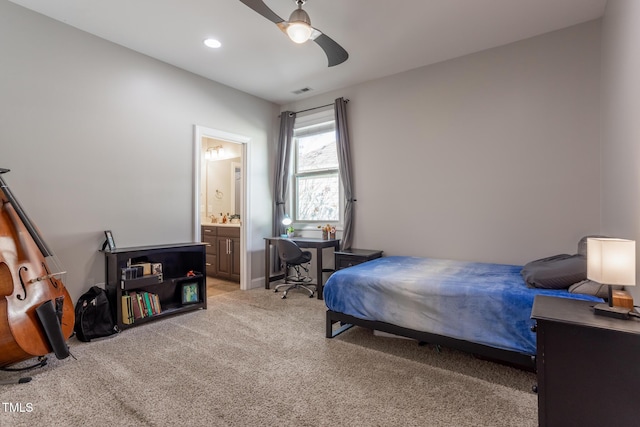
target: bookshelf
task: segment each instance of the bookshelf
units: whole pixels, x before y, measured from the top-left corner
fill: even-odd
[[[105,252],[106,290],[109,296],[113,316],[121,330],[164,318],[168,316],[199,309],[206,309],[206,282],[204,274],[205,264],[205,245],[201,243],[185,243],[179,244],[120,248]]]

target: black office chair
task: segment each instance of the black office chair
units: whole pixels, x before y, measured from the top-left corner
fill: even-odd
[[[286,288],[282,297],[284,300],[289,290],[302,288],[309,292],[309,297],[312,298],[314,294],[316,286],[308,284],[312,279],[308,275],[309,270],[308,265],[311,261],[312,255],[309,251],[302,251],[295,242],[285,239],[280,239],[277,243],[278,254],[284,268],[285,275],[285,279],[284,283],[276,286],[274,291],[278,292],[280,288]],[[288,275],[291,268],[295,269],[295,275]],[[306,275],[301,274],[301,270],[305,271]]]

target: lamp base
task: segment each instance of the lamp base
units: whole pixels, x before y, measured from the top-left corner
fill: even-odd
[[[594,306],[594,311],[596,315],[598,315],[615,318],[622,319],[629,319],[629,308],[610,306],[605,303],[601,303]]]
[[[618,307],[626,308],[633,311],[634,306],[632,297],[627,291],[617,290],[612,290],[612,305]]]

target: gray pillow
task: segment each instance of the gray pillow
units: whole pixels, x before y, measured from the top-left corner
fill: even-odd
[[[587,257],[587,239],[590,238],[605,238],[609,236],[597,235],[589,235],[582,238],[581,238],[578,244],[578,254]]]
[[[606,299],[608,299],[608,286],[588,279],[586,279],[570,286],[568,290],[571,293],[583,294],[590,295]],[[622,286],[613,286],[613,289],[617,289],[622,288]]]
[[[574,284],[586,279],[587,271],[586,257],[576,254],[577,255],[560,254],[530,262],[525,265],[521,272],[523,278],[528,285],[539,288],[552,289],[565,289]]]

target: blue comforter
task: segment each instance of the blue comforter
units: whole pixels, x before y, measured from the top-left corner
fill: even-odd
[[[556,290],[529,288],[521,277],[522,266],[457,261],[426,258],[393,256],[381,258],[335,272],[324,285],[324,300],[328,309],[362,319],[390,323],[398,326],[455,338],[506,350],[532,355],[536,353],[536,338],[531,329],[533,322],[530,317],[535,295],[547,295],[586,300],[603,301],[595,297],[570,293],[566,290]]]

